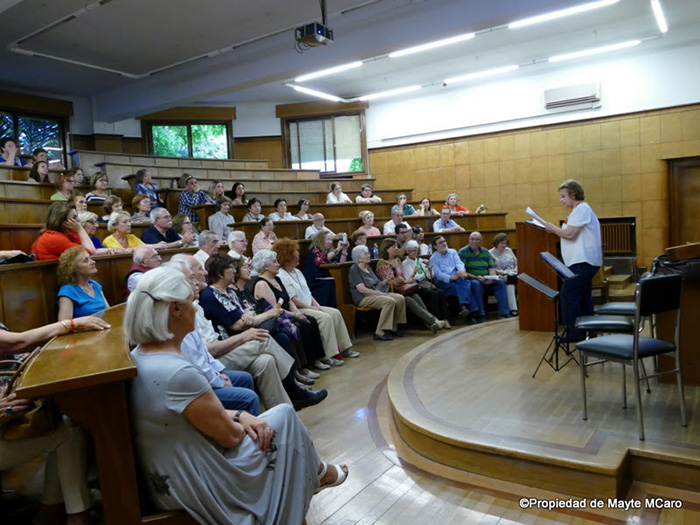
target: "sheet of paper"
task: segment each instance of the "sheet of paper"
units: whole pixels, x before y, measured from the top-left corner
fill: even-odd
[[[525,210],[528,215],[531,216],[536,223],[539,223],[540,226],[544,227],[544,224],[548,221],[546,221],[537,215],[532,208],[528,206],[526,210]]]

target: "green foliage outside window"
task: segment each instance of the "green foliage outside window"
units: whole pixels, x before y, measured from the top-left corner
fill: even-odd
[[[188,157],[189,153],[187,130],[187,126],[152,126],[153,153],[157,156]]]
[[[153,125],[151,129],[154,155],[161,156],[207,158],[228,158],[228,147],[227,130],[225,124],[190,124],[186,125]]]

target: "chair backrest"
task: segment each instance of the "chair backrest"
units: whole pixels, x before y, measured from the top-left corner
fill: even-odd
[[[640,317],[647,317],[656,313],[680,309],[681,291],[683,277],[680,275],[666,275],[664,276],[652,277],[642,280],[637,284],[636,299]]]

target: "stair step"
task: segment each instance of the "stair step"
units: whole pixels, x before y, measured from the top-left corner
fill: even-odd
[[[631,275],[627,274],[623,275],[616,274],[614,275],[609,275],[607,278],[611,289],[616,288],[621,288],[629,284],[631,280]]]
[[[613,269],[613,267],[611,266],[603,266],[603,275],[607,277],[608,276],[612,275]]]
[[[630,283],[623,286],[614,288],[611,286],[609,290],[609,297],[611,301],[632,302],[634,301],[634,296],[636,288],[636,284]]]

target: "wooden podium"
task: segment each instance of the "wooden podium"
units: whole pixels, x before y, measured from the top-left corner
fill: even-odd
[[[516,227],[516,233],[518,241],[518,273],[525,273],[556,290],[558,286],[556,273],[541,259],[540,252],[547,251],[556,256],[558,237],[548,233],[543,229],[526,222],[517,222]],[[536,290],[520,282],[518,286],[519,320],[520,330],[549,332],[553,330],[555,316],[554,303]]]
[[[700,323],[700,280],[695,276],[684,276],[681,300],[680,343],[681,366],[684,385],[700,385],[700,331],[698,327]],[[674,262],[700,258],[700,243],[693,243],[684,245],[667,248],[666,253],[670,262]],[[658,337],[668,341],[673,341],[673,315],[660,313],[657,317],[658,325]],[[673,359],[668,356],[659,356],[659,370],[668,370],[674,367]],[[666,375],[659,379],[664,382],[675,382],[675,375]]]

